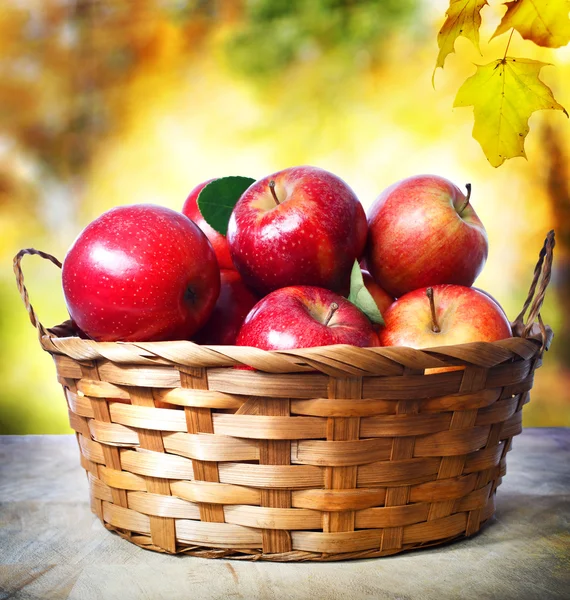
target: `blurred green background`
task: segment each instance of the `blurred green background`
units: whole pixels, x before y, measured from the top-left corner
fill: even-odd
[[[114,205],[149,201],[180,209],[190,188],[211,177],[236,174],[257,178],[289,166],[308,163],[333,171],[350,184],[367,207],[386,185],[418,173],[437,173],[461,185],[473,183],[472,202],[488,230],[491,248],[487,265],[477,283],[498,299],[512,319],[521,308],[544,236],[551,227],[557,231],[555,271],[543,311],[544,320],[555,329],[556,338],[537,376],[531,402],[524,410],[526,426],[570,425],[570,321],[564,313],[570,302],[570,125],[561,113],[534,113],[527,145],[528,162],[515,158],[496,171],[471,137],[472,109],[451,109],[456,89],[475,67],[503,55],[506,35],[483,45],[483,58],[464,37],[430,85],[437,52],[436,37],[449,2],[422,0],[2,0],[0,24],[0,433],[68,433],[67,411],[50,356],[41,350],[15,286],[10,260],[20,248],[33,246],[61,257],[86,223]],[[47,327],[66,319],[58,268],[34,256],[23,261],[31,299]],[[541,72],[559,102],[570,109],[570,47],[551,52],[513,35],[509,53],[555,63]],[[490,37],[504,11],[496,1],[484,10],[483,41]]]

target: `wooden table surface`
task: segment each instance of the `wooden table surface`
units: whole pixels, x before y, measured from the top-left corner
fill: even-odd
[[[525,600],[570,597],[570,537],[569,533],[570,429],[528,429],[515,439],[507,460],[508,473],[498,491],[496,517],[475,537],[442,547],[417,551],[392,557],[337,563],[290,563],[244,562],[166,555],[143,550],[104,529],[89,509],[86,477],[78,462],[79,455],[74,436],[0,436],[0,599],[69,599],[125,600],[145,598],[154,600],[249,599],[295,600],[304,598],[353,600],[368,599],[470,599]]]

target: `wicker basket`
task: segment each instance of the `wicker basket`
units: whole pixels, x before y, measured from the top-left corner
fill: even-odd
[[[260,559],[279,561],[330,560],[385,556],[472,535],[493,515],[495,491],[505,472],[512,437],[521,432],[521,409],[528,400],[534,373],[553,335],[539,314],[550,275],[555,234],[550,232],[540,255],[527,301],[513,325],[515,337],[494,343],[475,343],[418,350],[402,347],[364,349],[342,345],[279,352],[232,346],[206,347],[187,341],[136,343],[99,343],[66,335],[65,324],[47,331],[37,319],[29,301],[19,264],[24,254],[37,254],[59,265],[57,259],[36,250],[22,250],[13,260],[18,286],[43,348],[53,356],[89,482],[92,510],[108,528],[145,549],[213,558]],[[450,366],[463,368],[432,374],[424,371]],[[249,365],[257,371],[234,369],[233,365]]]

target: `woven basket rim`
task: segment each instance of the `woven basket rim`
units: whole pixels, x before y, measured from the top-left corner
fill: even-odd
[[[349,348],[357,348],[361,350],[371,351],[376,354],[383,354],[383,351],[389,348],[390,352],[395,351],[416,351],[438,353],[444,352],[448,348],[470,348],[501,345],[504,340],[488,341],[477,341],[458,344],[454,344],[416,348],[404,345],[393,346],[362,347],[346,344],[333,344],[322,346],[315,346],[308,348],[295,348],[284,350],[265,350],[251,346],[221,345],[200,344],[191,340],[165,340],[148,342],[142,341],[124,341],[120,340],[109,342],[87,339],[76,336],[61,336],[49,334],[41,337],[42,346],[47,346],[51,351],[54,340],[63,343],[55,348],[63,353],[67,342],[73,340],[74,344],[79,343],[91,348],[107,347],[111,344],[139,347],[152,346],[162,347],[186,345],[190,347],[197,347],[212,350],[220,350],[226,348],[242,348],[247,351],[252,349],[270,355],[281,355],[291,352],[306,351],[314,349]],[[540,331],[535,325],[530,335],[524,338],[514,333],[508,340],[519,339],[525,342],[529,342],[541,344],[542,340]],[[551,326],[546,325],[547,331],[552,332]]]
[[[467,342],[460,344],[450,344],[439,346],[428,346],[421,348],[415,348],[411,346],[355,346],[348,344],[331,344],[324,346],[312,346],[308,348],[292,348],[285,350],[265,350],[251,346],[200,344],[191,340],[165,340],[150,342],[138,342],[134,341],[126,342],[119,340],[112,342],[100,342],[75,336],[42,335],[40,339],[42,347],[49,353],[66,354],[67,348],[82,346],[96,350],[107,348],[114,344],[118,346],[145,349],[153,347],[160,348],[179,347],[199,348],[216,352],[222,352],[226,349],[243,349],[244,352],[252,351],[269,356],[281,356],[293,353],[319,352],[326,348],[326,350],[348,348],[356,348],[360,351],[383,355],[398,353],[418,352],[423,353],[444,354],[451,348],[465,349],[505,347],[505,340],[511,340],[508,345],[515,346],[512,340],[519,340],[521,349],[530,347],[542,344],[541,333],[536,324],[528,337],[524,338],[513,333],[512,337],[492,342],[483,341]],[[552,328],[546,324],[547,333],[551,334]]]
[[[475,342],[419,349],[401,346],[363,348],[347,345],[336,345],[278,351],[274,350],[269,351],[247,346],[203,346],[187,340],[151,342],[97,342],[76,337],[41,336],[40,341],[43,349],[53,355],[63,355],[76,360],[107,360],[119,364],[142,365],[158,364],[205,368],[226,367],[249,367],[260,373],[285,373],[319,372],[334,376],[387,374],[386,370],[399,362],[421,375],[425,370],[445,368],[451,366],[476,366],[488,368],[502,364],[541,355],[544,347],[548,347],[552,334],[551,328],[546,327],[546,345],[543,338],[544,332],[537,325],[527,338],[518,337],[515,330],[513,337],[493,342]]]

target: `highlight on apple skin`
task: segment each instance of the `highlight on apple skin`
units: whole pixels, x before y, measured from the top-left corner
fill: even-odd
[[[502,308],[486,294],[470,287],[448,284],[443,284],[416,290],[404,295],[393,303],[384,314],[385,326],[379,330],[379,338],[381,346],[406,346],[418,349],[481,341],[491,342],[512,337],[511,325],[506,317]]]
[[[367,211],[369,234],[365,255],[367,267],[375,281],[387,292],[397,298],[413,290],[428,286],[448,283],[471,286],[483,268],[488,254],[488,241],[485,229],[470,203],[471,187],[467,185],[467,195],[447,179],[433,175],[418,175],[400,181],[385,189]]]
[[[80,233],[64,258],[62,275],[64,296],[71,318],[86,335],[97,341],[148,341],[188,339],[206,322],[215,305],[220,289],[219,267],[212,247],[204,233],[189,218],[171,209],[150,204],[137,204],[113,208],[94,220]]]
[[[334,344],[348,344],[363,347],[372,347],[378,345],[377,335],[368,319],[359,309],[346,299],[329,290],[313,286],[292,286],[276,290],[259,301],[247,316],[238,336],[236,346],[252,346],[267,350],[281,350],[322,346]]]
[[[350,272],[355,259],[360,258],[366,242],[367,228],[365,212],[354,192],[344,181],[332,173],[316,167],[300,166],[277,172],[254,183],[244,192],[236,204],[229,220],[227,237],[233,262],[247,284],[262,295],[277,289],[294,285],[309,285],[327,288],[342,293],[348,291]]]

